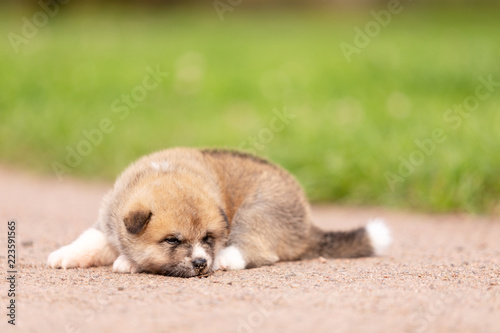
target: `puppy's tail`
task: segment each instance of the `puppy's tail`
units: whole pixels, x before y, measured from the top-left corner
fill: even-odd
[[[383,254],[384,252],[392,242],[390,231],[382,219],[375,219],[370,221],[365,227],[358,228],[353,230],[336,232],[332,231],[324,231],[316,227],[313,227],[310,240],[310,248],[306,256],[310,258],[320,256],[327,258],[353,258],[371,256]]]

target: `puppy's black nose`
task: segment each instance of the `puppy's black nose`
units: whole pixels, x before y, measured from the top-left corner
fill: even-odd
[[[207,260],[203,258],[197,258],[193,260],[192,263],[195,269],[200,270],[204,269],[207,265]]]

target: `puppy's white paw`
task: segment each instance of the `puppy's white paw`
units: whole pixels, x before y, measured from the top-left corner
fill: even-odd
[[[82,267],[82,268],[91,266],[91,259],[87,256],[81,254],[76,247],[71,244],[59,249],[51,253],[48,258],[48,263],[49,267],[54,268],[62,268],[66,269],[69,268]]]
[[[213,266],[213,270],[234,270],[245,269],[246,263],[243,257],[241,251],[237,247],[233,246],[229,246],[221,250],[217,255]]]
[[[80,235],[74,242],[55,251],[49,255],[47,263],[50,268],[74,268],[78,267],[83,268],[93,266],[110,265],[117,256],[115,251],[108,243],[104,233],[94,228],[90,228]]]
[[[133,265],[124,255],[120,255],[114,262],[113,267],[113,272],[120,273],[137,273],[136,269]]]

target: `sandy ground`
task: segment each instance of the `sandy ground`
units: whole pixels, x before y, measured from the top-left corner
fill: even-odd
[[[93,223],[99,203],[109,184],[91,184],[69,179],[60,182],[55,179],[34,177],[0,167],[0,218],[2,225],[0,251],[0,269],[7,277],[7,220],[16,219],[17,245],[16,327],[7,324],[8,282],[2,278],[0,300],[2,311],[0,326],[1,332],[242,332],[500,332],[500,219],[459,215],[422,215],[376,208],[366,209],[331,207],[314,207],[314,214],[317,224],[330,229],[344,229],[364,224],[368,218],[378,216],[385,218],[393,231],[395,242],[387,256],[352,260],[315,260],[279,263],[273,266],[241,271],[219,272],[207,278],[184,279],[143,274],[129,275],[113,274],[109,267],[78,270],[49,270],[45,264],[48,254],[60,246],[67,244]]]

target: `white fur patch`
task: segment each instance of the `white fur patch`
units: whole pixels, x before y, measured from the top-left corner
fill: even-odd
[[[207,259],[208,256],[204,248],[198,244],[196,245],[195,245],[192,253],[192,257],[193,259],[200,258]]]
[[[151,164],[152,168],[158,171],[165,172],[170,170],[171,168],[171,166],[169,162],[167,161],[153,161],[155,162],[151,162]]]
[[[114,261],[113,266],[113,272],[120,273],[136,273],[136,269],[132,264],[124,255],[121,255]]]
[[[378,218],[370,221],[369,222],[366,227],[366,231],[367,231],[373,248],[376,256],[377,255],[383,254],[392,242],[392,238],[391,235],[390,230],[386,225],[383,219]]]
[[[221,250],[217,255],[215,260],[213,269],[216,270],[222,269],[223,270],[234,270],[245,269],[246,263],[243,257],[241,251],[237,247],[233,246],[229,246]]]
[[[90,228],[81,234],[74,242],[51,253],[48,258],[48,265],[52,268],[66,268],[98,266],[109,265],[116,259],[117,255],[115,250],[109,244],[104,233],[94,228]]]

